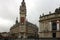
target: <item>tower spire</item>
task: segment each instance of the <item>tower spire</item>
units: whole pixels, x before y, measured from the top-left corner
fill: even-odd
[[[23,1],[24,3],[24,0]]]
[[[25,0],[22,0],[22,6],[25,6]]]

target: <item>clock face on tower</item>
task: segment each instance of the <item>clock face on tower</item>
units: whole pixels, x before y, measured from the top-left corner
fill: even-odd
[[[25,18],[23,17],[21,17],[21,22],[20,20],[21,24],[24,24]]]

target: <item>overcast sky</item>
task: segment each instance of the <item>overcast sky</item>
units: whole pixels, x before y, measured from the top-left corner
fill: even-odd
[[[38,22],[39,24],[39,16],[43,14],[41,13],[48,14],[49,14],[49,10],[50,11],[53,13],[55,9],[59,7],[60,5],[60,0],[25,0],[27,9],[27,18],[26,19],[30,22],[37,25],[38,26],[39,26]],[[19,17],[19,8],[21,4],[22,0],[0,0],[0,32],[8,32],[11,26],[15,24],[16,17],[20,18]]]

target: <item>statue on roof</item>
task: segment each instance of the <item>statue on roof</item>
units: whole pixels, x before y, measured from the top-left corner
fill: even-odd
[[[16,19],[16,25],[18,22],[18,16]]]
[[[58,13],[60,13],[60,7],[58,8],[56,8],[55,12]]]

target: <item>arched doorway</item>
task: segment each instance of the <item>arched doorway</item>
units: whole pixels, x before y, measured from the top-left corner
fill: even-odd
[[[23,36],[20,37],[23,38]]]

